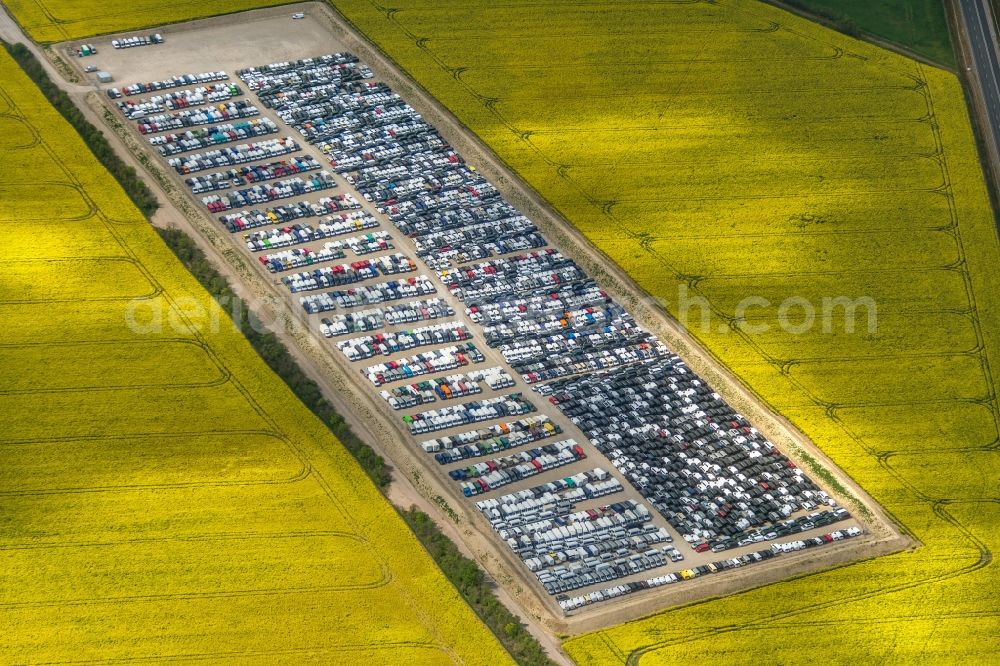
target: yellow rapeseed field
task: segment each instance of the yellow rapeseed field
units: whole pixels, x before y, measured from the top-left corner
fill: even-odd
[[[697,306],[691,310],[690,330],[751,389],[805,432],[923,544],[913,550],[674,610],[567,641],[564,647],[580,664],[796,663],[815,660],[838,663],[987,663],[999,652],[1000,576],[991,555],[1000,534],[997,379],[992,369],[1000,366],[1000,257],[996,231],[957,77],[851,39],[757,1],[601,1],[492,3],[486,0],[413,0],[402,2],[343,0],[335,6],[475,132],[597,246],[678,316],[679,287],[689,299],[704,298],[712,316],[705,330]],[[878,327],[869,332],[863,308],[854,334],[845,333],[843,310],[836,310],[826,333],[820,320],[823,297],[874,300]],[[804,320],[804,301],[816,310],[816,324],[797,334],[778,327],[779,305],[792,296],[791,324]],[[748,297],[757,297],[744,317],[757,333],[736,326],[737,306]]]
[[[255,354],[224,314],[213,331],[210,297],[183,268],[77,136],[4,51],[0,50],[0,140],[4,157],[0,182],[0,223],[4,228],[0,289],[0,663],[24,663],[176,659],[236,663],[453,663],[491,665],[511,661],[346,451]],[[130,316],[146,333],[125,325]],[[164,317],[157,332],[154,312]]]
[[[5,0],[4,5],[31,38],[38,42],[57,42],[79,39],[96,35],[138,29],[275,5],[287,4],[290,0],[179,0],[168,2],[161,0],[130,0],[126,2],[106,2],[95,0]]]

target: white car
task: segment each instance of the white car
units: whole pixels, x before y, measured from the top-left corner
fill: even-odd
[[[294,13],[292,16],[293,19],[303,19],[305,18],[305,14],[300,12],[301,13]]]

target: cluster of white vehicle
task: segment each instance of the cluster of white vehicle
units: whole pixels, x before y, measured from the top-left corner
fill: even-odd
[[[261,141],[233,146],[226,146],[220,149],[168,159],[168,164],[180,174],[188,174],[203,170],[228,166],[275,157],[300,150],[300,146],[290,136],[279,139],[268,139]]]
[[[376,304],[433,294],[438,290],[427,275],[418,275],[403,279],[363,285],[345,290],[339,290],[300,298],[300,304],[310,314],[331,311],[338,307],[346,309],[356,307]]]
[[[509,395],[473,401],[426,411],[403,417],[412,435],[421,434],[479,422],[529,413],[535,411],[535,406],[520,393],[513,393]]]

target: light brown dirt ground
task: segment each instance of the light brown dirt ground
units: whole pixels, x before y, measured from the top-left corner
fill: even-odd
[[[318,316],[306,317],[297,306],[287,307],[288,291],[247,254],[240,235],[229,235],[186,190],[179,179],[112,108],[105,95],[94,92],[96,85],[64,85],[95,125],[108,125],[113,146],[127,161],[153,175],[149,182],[164,205],[152,220],[158,226],[177,226],[192,235],[246,299],[271,302],[257,306],[272,313],[275,331],[355,430],[397,467],[389,497],[400,506],[415,504],[427,512],[500,583],[500,598],[520,615],[557,661],[566,660],[552,634],[577,633],[615,624],[670,606],[706,596],[725,594],[799,573],[896,550],[911,544],[898,535],[873,501],[784,419],[768,410],[662,311],[651,306],[633,282],[553,211],[449,113],[340,20],[325,4],[306,3],[160,28],[167,44],[116,51],[110,47],[110,37],[86,41],[98,45],[100,55],[82,60],[69,59],[72,65],[95,64],[116,76],[112,86],[164,78],[174,74],[222,69],[233,75],[237,68],[345,50],[353,51],[432,123],[466,159],[473,163],[562,250],[592,274],[607,275],[598,281],[648,329],[653,330],[794,460],[802,450],[827,464],[854,497],[839,499],[855,513],[862,502],[872,517],[862,521],[868,532],[865,537],[791,555],[735,571],[644,592],[583,609],[567,618],[446,475],[444,470],[418,448],[398,419],[401,413],[392,413],[357,369],[378,362],[376,358],[351,365],[317,330]],[[589,459],[504,488],[485,497],[503,494],[598,466],[621,477],[605,458],[588,446]],[[722,554],[696,554],[669,528],[686,561],[626,578],[622,582],[655,576],[722,558]],[[517,388],[564,428],[564,434],[550,441],[571,437],[582,443],[587,440],[560,412],[519,382]],[[398,250],[413,257],[413,245],[380,216],[383,229],[393,233]],[[487,361],[481,367],[507,364],[476,336]],[[0,16],[0,36],[7,38],[16,27]],[[307,11],[306,20],[291,20],[292,11]],[[726,550],[727,558],[755,548]],[[450,433],[444,431],[417,437],[417,441]],[[628,497],[642,498],[626,483]],[[451,298],[458,316],[464,309]],[[50,66],[52,79],[64,83]],[[440,287],[437,296],[447,296],[447,290]],[[65,44],[55,48],[65,57]],[[606,501],[623,499],[622,493]]]

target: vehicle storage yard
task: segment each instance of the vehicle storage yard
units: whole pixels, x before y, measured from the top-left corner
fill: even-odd
[[[305,42],[292,50],[317,55],[304,61],[248,62],[249,54],[225,50],[224,58],[197,58],[185,49],[186,71],[168,67],[167,50],[186,43],[164,28],[166,43],[149,49],[99,51],[117,80],[104,88],[125,119],[191,196],[255,262],[261,274],[284,290],[293,309],[328,341],[328,354],[375,393],[387,419],[399,420],[411,434],[407,449],[430,460],[456,499],[474,505],[499,537],[497,548],[510,549],[565,612],[609,599],[734,568],[862,534],[860,524],[728,405],[539,231],[364,64],[342,51],[328,55],[332,39],[324,32],[322,50]],[[249,23],[269,54],[267,21]],[[193,45],[195,32],[181,33]]]

